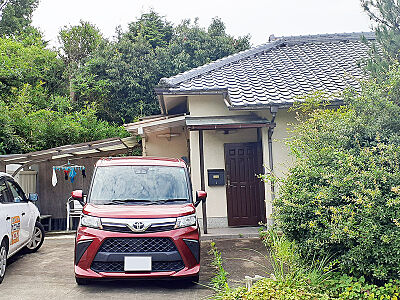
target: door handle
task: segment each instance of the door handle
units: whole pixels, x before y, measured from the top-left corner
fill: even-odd
[[[6,216],[6,221],[11,219],[10,218],[9,215],[7,218]]]
[[[22,212],[22,216],[26,215],[25,214],[25,212]]]

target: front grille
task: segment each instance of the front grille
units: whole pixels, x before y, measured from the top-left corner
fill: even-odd
[[[168,252],[177,251],[176,246],[170,238],[160,238],[154,237],[156,238],[110,238],[106,239],[104,243],[100,246],[99,252],[124,253],[137,253],[160,252]]]
[[[124,262],[98,262],[94,261],[91,266],[91,269],[96,272],[125,272],[124,269]],[[184,265],[182,261],[153,261],[152,264],[152,272],[173,271],[178,271],[184,268]]]
[[[169,231],[175,229],[175,225],[159,226],[151,226],[143,232],[133,232],[129,227],[125,226],[117,226],[107,225],[103,225],[103,230],[115,232],[130,233],[140,234],[141,233],[149,233],[154,232]]]

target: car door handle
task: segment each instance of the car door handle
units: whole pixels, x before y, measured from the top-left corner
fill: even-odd
[[[10,219],[9,215],[7,218],[6,216],[6,220],[10,220]]]
[[[22,212],[22,216],[26,215],[25,214],[25,212]]]

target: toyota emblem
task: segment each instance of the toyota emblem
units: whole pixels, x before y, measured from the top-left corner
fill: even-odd
[[[138,231],[142,231],[144,229],[145,225],[143,222],[138,221],[133,223],[133,228]]]
[[[135,221],[132,223],[126,225],[134,232],[143,232],[147,230],[147,228],[152,224],[146,224],[143,222],[139,221]]]

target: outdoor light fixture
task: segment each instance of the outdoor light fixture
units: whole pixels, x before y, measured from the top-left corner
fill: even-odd
[[[275,113],[275,115],[278,111],[278,106],[271,106],[270,108],[270,112],[273,113]]]
[[[158,133],[157,138],[167,138],[169,140],[173,137],[181,136],[180,135],[180,133],[168,133],[164,134],[159,134]]]

